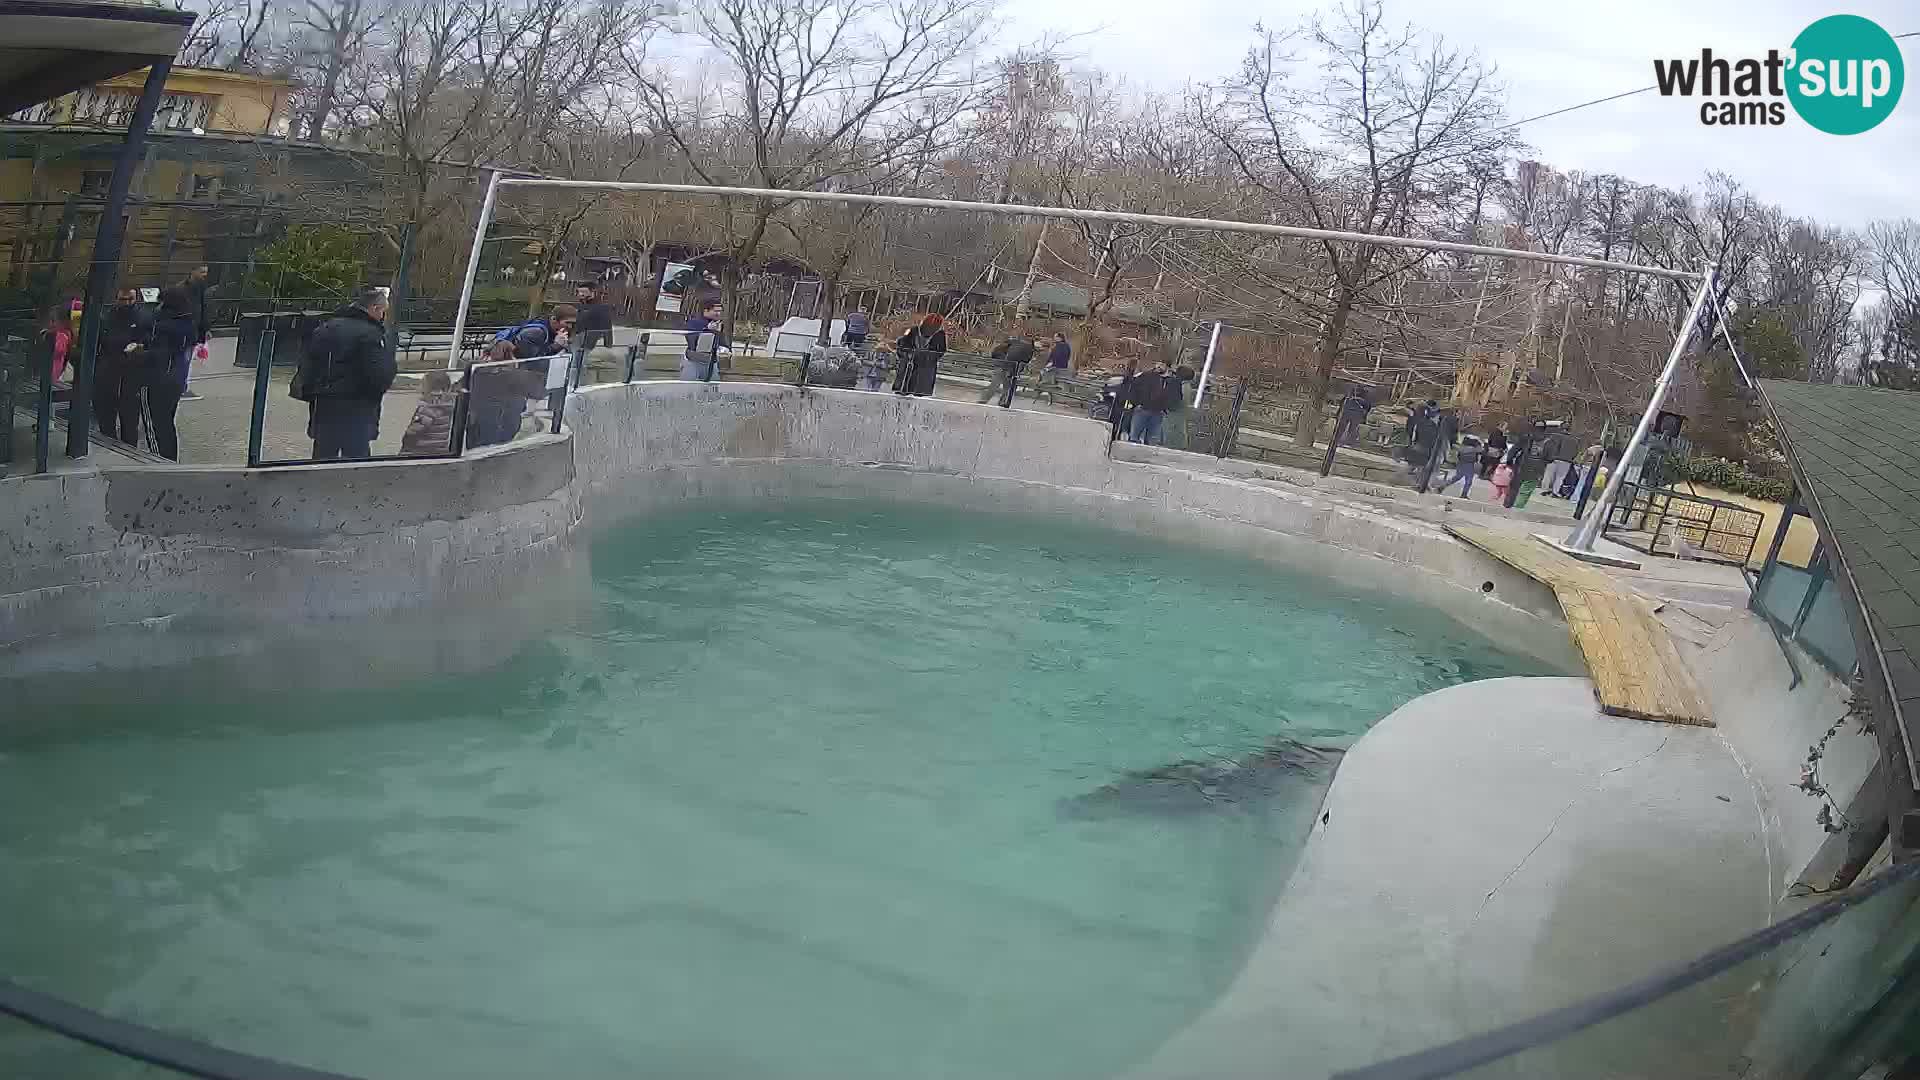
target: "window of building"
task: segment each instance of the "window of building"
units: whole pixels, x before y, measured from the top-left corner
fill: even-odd
[[[23,123],[51,123],[56,119],[55,106],[61,98],[42,102],[9,115],[7,120]]]
[[[111,170],[86,170],[82,172],[79,194],[88,197],[105,197],[111,182]]]
[[[195,175],[192,181],[192,199],[213,199],[216,189],[217,177]]]
[[[106,127],[125,127],[130,123],[138,104],[138,92],[123,89],[91,87],[78,92],[74,98],[73,123]],[[208,128],[218,99],[207,95],[180,93],[167,93],[162,96],[152,123],[154,130],[187,131]]]

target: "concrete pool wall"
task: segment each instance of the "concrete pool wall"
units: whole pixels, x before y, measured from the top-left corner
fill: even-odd
[[[570,439],[545,437],[458,459],[261,470],[175,466],[125,468],[10,478],[0,488],[0,676],[50,670],[155,666],[212,652],[247,650],[260,639],[333,627],[364,647],[341,663],[383,662],[397,669],[477,664],[513,646],[497,633],[469,636],[484,654],[467,659],[448,655],[444,642],[429,656],[407,654],[405,645],[430,638],[403,632],[409,617],[457,627],[468,614],[497,630],[504,611],[551,594],[528,586],[574,570],[572,536],[581,520]],[[308,652],[306,664],[331,654]]]
[[[1501,645],[1570,672],[1581,670],[1556,600],[1546,586],[1454,540],[1430,523],[1398,517],[1336,492],[1306,491],[1192,468],[1214,459],[1168,452],[1152,462],[1110,458],[1106,425],[1080,418],[923,398],[762,384],[652,383],[593,387],[573,397],[567,417],[575,439],[580,491],[589,523],[612,523],[693,498],[745,501],[776,498],[898,499],[985,511],[1056,512],[1111,527],[1270,559],[1321,573],[1357,587],[1394,592],[1444,611]]]
[[[398,629],[410,615],[444,626],[508,623],[493,611],[543,600],[535,583],[583,570],[578,532],[694,498],[746,501],[779,497],[900,499],[982,510],[1054,511],[1118,528],[1272,559],[1438,607],[1506,648],[1575,672],[1578,662],[1549,589],[1448,537],[1431,523],[1394,516],[1360,500],[1180,466],[1215,459],[1168,453],[1148,462],[1110,459],[1105,427],[1091,420],[938,400],[766,384],[665,382],[595,387],[572,396],[567,435],[534,437],[460,458],[253,470],[232,467],[146,466],[9,478],[0,489],[0,676],[70,668],[154,666],[300,630],[334,634],[397,671],[443,658],[407,653],[415,637]],[[378,624],[377,649],[355,621]],[[516,642],[493,640],[496,655]]]

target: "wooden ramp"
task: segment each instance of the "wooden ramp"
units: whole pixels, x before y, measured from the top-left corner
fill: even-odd
[[[1514,534],[1474,525],[1447,525],[1447,532],[1553,588],[1587,666],[1603,713],[1654,721],[1712,727],[1705,701],[1668,630],[1655,616],[1652,603],[1598,569],[1572,558],[1526,534]]]

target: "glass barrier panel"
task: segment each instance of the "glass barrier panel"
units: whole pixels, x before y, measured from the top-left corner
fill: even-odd
[[[1784,633],[1791,634],[1812,578],[1810,571],[1776,562],[1767,572],[1756,589],[1755,598],[1760,610],[1775,623]]]
[[[1646,996],[1626,995],[1611,1003],[1597,998],[1510,1028],[1340,1076],[1338,1080],[1406,1080],[1452,1077],[1474,1080],[1706,1080],[1761,1076],[1775,1080],[1849,1080],[1882,1076],[1920,1059],[1920,1040],[1911,1039],[1920,1016],[1920,878],[1910,872],[1819,926],[1741,957],[1704,980],[1663,992],[1649,981]],[[1614,1015],[1569,1033],[1556,1019],[1576,1014],[1606,1015]],[[1524,1048],[1489,1062],[1485,1055],[1517,1044]]]
[[[1830,576],[1820,583],[1794,640],[1831,670],[1844,676],[1851,673],[1857,660],[1857,651],[1846,609],[1842,585]]]

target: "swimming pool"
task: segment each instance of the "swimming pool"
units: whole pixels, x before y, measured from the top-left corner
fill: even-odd
[[[189,668],[106,697],[91,693],[1,735],[0,970],[42,991],[243,1050],[372,1077],[621,1076],[1092,1077],[1136,1063],[1211,1001],[1232,977],[1287,871],[1339,749],[1396,706],[1426,691],[1475,678],[1542,672],[1432,612],[1260,563],[1039,518],[842,503],[662,515],[607,532],[591,553],[596,598],[587,616],[480,674],[286,695],[258,695]],[[99,1055],[0,1035],[0,1073],[85,1075]]]

